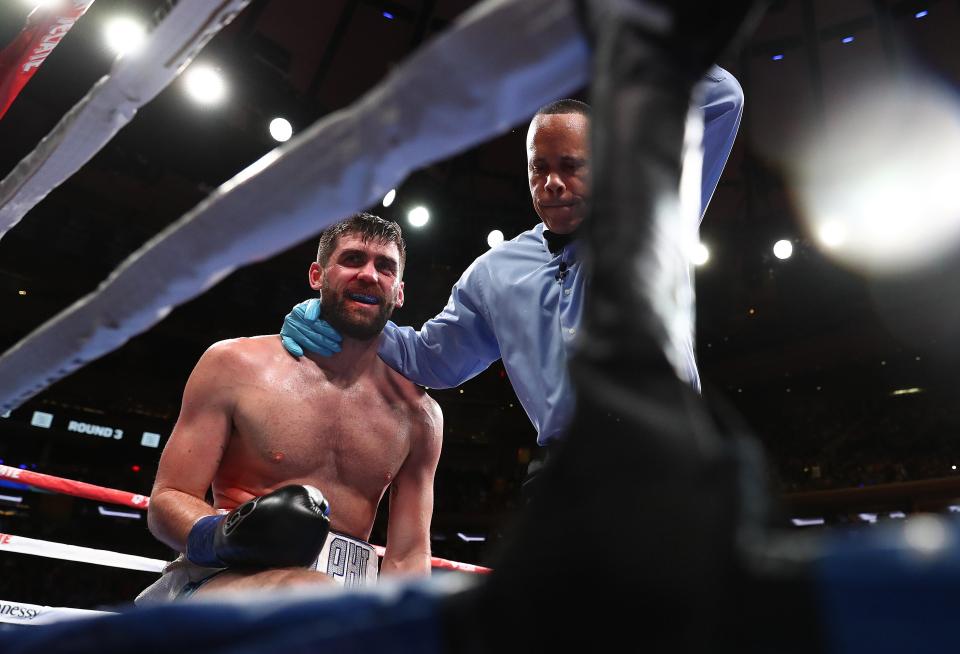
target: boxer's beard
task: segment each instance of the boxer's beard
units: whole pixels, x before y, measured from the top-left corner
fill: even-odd
[[[376,337],[381,333],[395,306],[395,302],[382,298],[382,302],[377,306],[378,312],[372,316],[359,315],[347,309],[344,295],[332,290],[324,278],[321,290],[321,312],[320,317],[330,323],[342,336],[364,341],[368,341]],[[377,293],[364,293],[381,297],[378,291]],[[355,291],[361,293],[365,291]]]

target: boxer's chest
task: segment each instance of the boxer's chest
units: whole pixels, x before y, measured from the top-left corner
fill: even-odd
[[[410,407],[371,384],[358,384],[345,389],[325,383],[305,391],[289,394],[266,389],[244,393],[234,409],[234,428],[227,454],[233,450],[251,471],[282,480],[312,479],[330,484],[342,484],[363,495],[377,498],[396,475],[409,450],[412,424]]]

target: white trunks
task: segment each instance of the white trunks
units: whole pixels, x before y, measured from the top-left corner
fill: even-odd
[[[349,536],[331,531],[328,535],[320,555],[311,568],[325,573],[339,584],[349,587],[371,585],[377,582],[379,563],[375,549],[369,543]],[[171,601],[189,597],[208,581],[229,568],[212,568],[196,565],[182,555],[166,565],[160,578],[137,596],[135,604]]]

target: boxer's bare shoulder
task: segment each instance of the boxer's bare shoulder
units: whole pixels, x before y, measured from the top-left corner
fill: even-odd
[[[198,369],[215,375],[230,386],[230,382],[264,384],[278,390],[290,389],[291,384],[307,382],[296,372],[310,365],[309,360],[295,358],[285,351],[277,334],[229,339],[220,341],[210,346],[203,355],[198,364]]]
[[[443,418],[440,406],[422,387],[415,384],[378,359],[376,373],[379,391],[385,399],[396,419],[406,425],[407,454],[417,455],[438,453],[441,447]]]

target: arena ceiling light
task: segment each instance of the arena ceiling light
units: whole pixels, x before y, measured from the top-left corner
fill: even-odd
[[[827,127],[811,125],[795,149],[794,180],[802,217],[828,255],[853,268],[873,274],[899,274],[907,270],[929,266],[939,258],[949,257],[960,244],[960,111],[960,103],[953,90],[919,72],[892,83],[889,79],[863,80],[859,89],[854,89],[837,106]]]
[[[390,207],[394,201],[396,197],[396,189],[392,189],[387,192],[382,201],[382,206],[385,208]]]
[[[486,542],[486,536],[482,535],[475,535],[467,534],[463,532],[457,532],[457,537],[464,542]]]
[[[696,243],[692,249],[691,258],[692,263],[697,266],[705,265],[710,260],[710,252],[706,245],[702,243]]]
[[[128,17],[119,16],[109,20],[104,26],[104,38],[109,49],[116,54],[121,56],[135,53],[142,47],[146,40],[146,30],[140,22]]]
[[[825,518],[792,518],[791,521],[794,526],[803,527],[825,525]]]
[[[292,137],[293,131],[291,123],[283,117],[278,117],[271,120],[269,124],[269,132],[272,138],[278,142],[286,142]]]
[[[892,396],[897,396],[918,394],[923,392],[923,389],[918,387],[912,387],[908,388],[903,388],[894,390],[889,394]]]
[[[185,73],[184,82],[187,94],[198,103],[205,106],[214,106],[224,101],[227,95],[227,85],[221,73],[209,65],[201,64],[190,67]]]
[[[427,208],[423,206],[417,206],[410,210],[407,215],[407,219],[410,225],[415,228],[421,228],[429,222],[430,214]]]
[[[793,245],[791,241],[786,239],[781,239],[776,242],[773,247],[773,253],[778,259],[785,260],[790,258],[793,253]]]
[[[131,511],[123,511],[109,508],[102,506],[98,506],[98,513],[103,516],[112,517],[132,519],[141,519],[142,517],[140,513]]]
[[[846,231],[842,221],[836,220],[825,220],[819,226],[817,230],[817,238],[826,248],[836,248],[842,246],[846,240]]]
[[[504,235],[502,231],[498,229],[495,229],[490,232],[487,237],[487,243],[490,248],[495,248],[501,245],[504,241]]]

